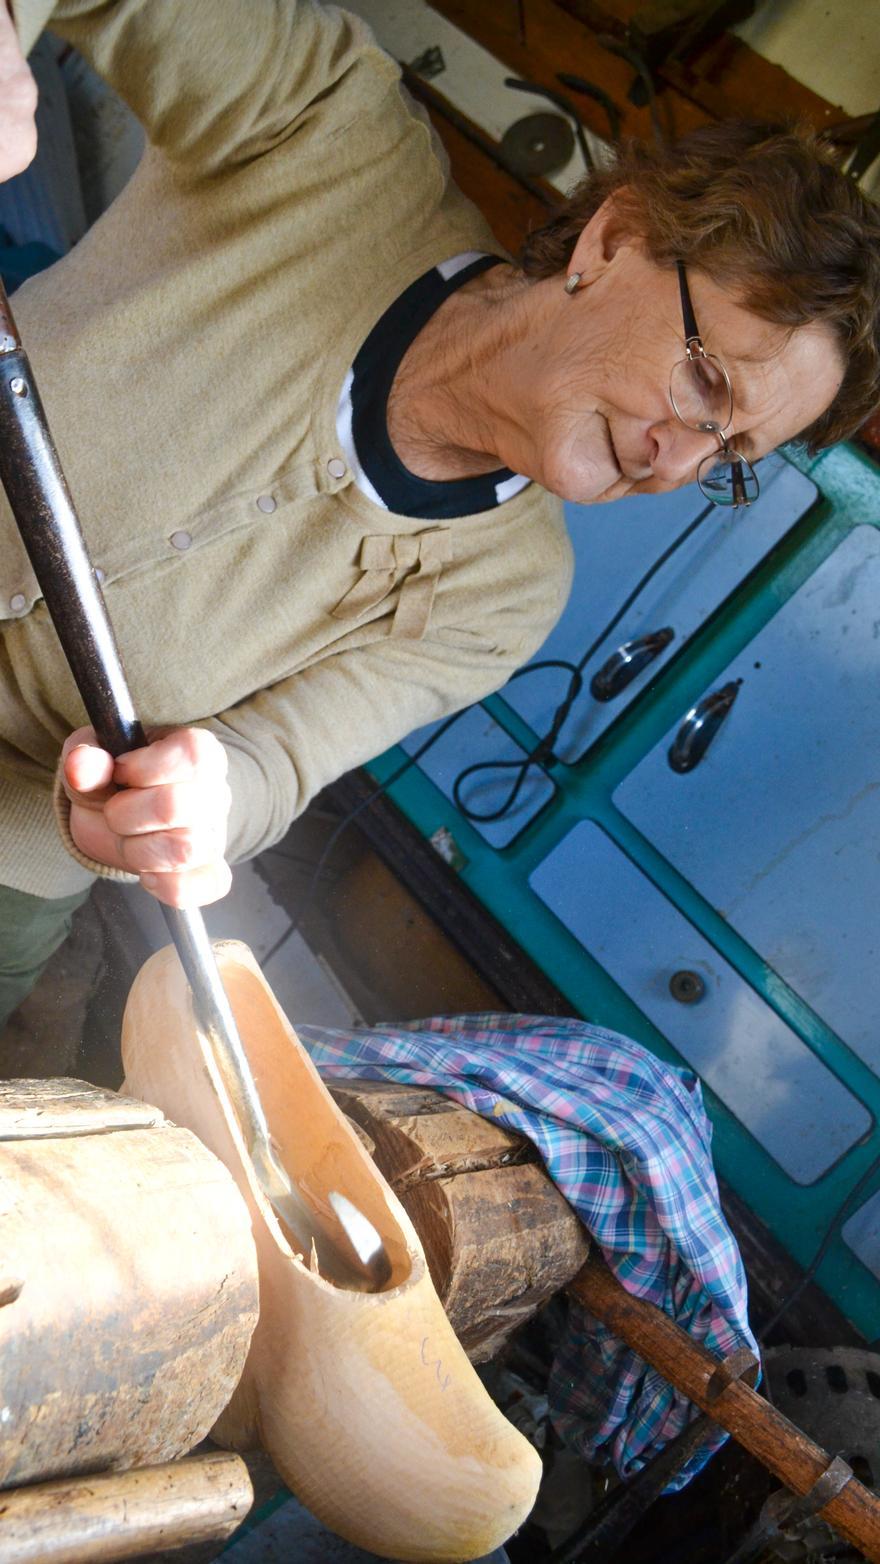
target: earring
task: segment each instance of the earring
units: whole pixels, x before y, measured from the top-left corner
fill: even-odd
[[[568,276],[563,290],[569,295],[573,295],[577,290],[581,280],[582,274],[578,272],[574,272]]]

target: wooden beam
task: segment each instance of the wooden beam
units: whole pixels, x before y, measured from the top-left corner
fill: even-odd
[[[652,135],[650,112],[627,101],[633,77],[632,66],[600,46],[592,29],[550,0],[523,0],[525,43],[521,39],[517,19],[517,5],[511,0],[431,0],[435,9],[473,38],[518,75],[558,91],[557,71],[575,73],[598,85],[616,101],[621,113],[623,135],[649,140]],[[658,105],[666,132],[674,137],[712,118],[701,107],[676,93],[665,91],[659,94]],[[584,124],[594,133],[608,138],[608,121],[602,108],[589,98],[571,93]],[[521,113],[531,112],[524,98]]]
[[[709,118],[748,117],[759,119],[785,117],[805,119],[817,129],[848,119],[843,110],[796,80],[781,67],[769,61],[729,31],[724,32],[703,47],[688,54],[684,60],[657,66],[658,85],[664,85],[699,106]],[[630,16],[641,7],[641,0],[634,6],[631,0],[554,0],[550,2],[594,29],[624,36]]]
[[[121,1474],[107,1474],[56,1481],[0,1492],[0,1555],[5,1564],[103,1564],[189,1543],[222,1541],[246,1518],[254,1493],[244,1462],[236,1455],[220,1451]]]
[[[741,1379],[731,1379],[720,1391],[716,1389],[721,1362],[694,1340],[659,1308],[626,1292],[602,1259],[594,1251],[577,1279],[568,1288],[570,1294],[722,1427],[795,1494],[806,1495],[817,1485],[831,1464],[831,1457]],[[871,1564],[880,1564],[880,1499],[852,1476],[840,1492],[816,1511],[845,1538],[862,1550]]]
[[[517,15],[520,7],[506,0],[432,0],[433,7],[522,76],[558,89],[556,72],[565,71],[584,76],[609,92],[622,110],[624,135],[650,139],[652,132],[648,108],[636,108],[627,97],[634,78],[633,67],[597,43],[597,24],[621,36],[626,19],[619,0],[522,0],[522,29]],[[658,104],[667,134],[675,137],[700,124],[729,117],[793,117],[806,120],[817,128],[848,121],[841,108],[816,94],[727,32],[700,51],[657,72]],[[601,109],[587,98],[576,99],[585,125],[600,135],[607,136],[607,122]]]

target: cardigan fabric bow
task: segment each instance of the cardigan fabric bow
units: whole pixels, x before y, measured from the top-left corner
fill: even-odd
[[[391,629],[391,636],[410,639],[422,639],[428,627],[436,589],[443,565],[452,558],[452,538],[449,529],[433,529],[416,535],[369,535],[363,539],[359,555],[360,577],[331,612],[334,618],[355,620],[385,600],[403,577]]]

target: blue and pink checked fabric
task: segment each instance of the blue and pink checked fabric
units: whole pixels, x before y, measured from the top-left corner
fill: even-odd
[[[748,1323],[746,1281],[739,1251],[721,1210],[711,1155],[711,1130],[695,1075],[665,1063],[623,1036],[575,1019],[487,1014],[431,1019],[346,1032],[304,1025],[296,1029],[322,1076],[389,1080],[430,1088],[532,1140],[554,1182],[577,1212],[626,1290],[661,1307],[696,1340],[721,1357],[742,1345],[758,1354]],[[686,1426],[695,1410],[665,1379],[573,1302],[567,1332],[553,1363],[549,1389],[551,1418],[562,1438],[592,1462],[612,1461],[621,1477],[632,1476]],[[682,1488],[725,1440],[718,1429],[670,1487]]]

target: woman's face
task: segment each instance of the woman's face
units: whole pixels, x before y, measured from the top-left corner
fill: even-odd
[[[676,418],[669,399],[670,371],[684,353],[684,331],[677,272],[650,262],[637,240],[609,239],[602,211],[586,227],[572,258],[571,270],[583,273],[579,291],[567,297],[561,279],[547,279],[530,287],[543,323],[531,340],[525,375],[529,407],[519,426],[525,455],[509,463],[566,500],[585,502],[610,501],[632,494],[665,492],[695,480],[698,462],[719,447],[716,437],[687,428]],[[792,330],[769,323],[747,310],[703,272],[687,270],[695,316],[706,351],[716,355],[728,371],[733,391],[733,417],[725,438],[753,463],[805,428],[830,405],[844,373],[840,355],[826,327],[809,325]]]

